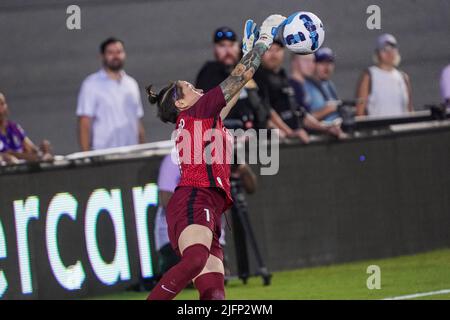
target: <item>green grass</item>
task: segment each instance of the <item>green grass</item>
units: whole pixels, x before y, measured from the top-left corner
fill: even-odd
[[[246,286],[238,280],[233,280],[229,282],[226,288],[227,299],[379,299],[389,297],[448,289],[450,289],[450,249],[444,249],[420,254],[386,259],[357,262],[335,265],[279,272],[273,273],[272,284],[264,288],[260,278],[251,278]],[[381,289],[369,290],[365,284],[369,275],[366,271],[369,265],[378,265],[381,270]],[[99,297],[96,299],[145,299],[148,293],[125,292],[116,294]],[[198,295],[194,289],[186,289],[178,295],[176,299],[197,299]],[[428,296],[419,299],[450,299],[450,294]]]

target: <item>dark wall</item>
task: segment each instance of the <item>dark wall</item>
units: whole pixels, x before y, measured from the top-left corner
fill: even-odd
[[[450,171],[447,163],[450,158],[450,130],[363,140],[337,144],[313,145],[302,148],[285,148],[280,151],[280,172],[274,176],[260,176],[258,192],[250,198],[251,215],[269,267],[276,270],[364,259],[372,259],[429,250],[450,245],[450,197],[448,193],[450,186]]]
[[[77,151],[75,110],[77,93],[82,79],[99,68],[97,52],[99,42],[110,35],[115,35],[125,40],[128,53],[127,71],[137,79],[142,88],[149,83],[162,85],[173,79],[186,79],[192,81],[204,61],[211,58],[211,33],[219,25],[229,25],[239,32],[244,19],[252,17],[259,22],[269,14],[277,12],[287,15],[298,10],[308,10],[317,13],[322,19],[326,28],[326,45],[335,49],[337,57],[337,73],[335,79],[341,96],[348,99],[353,96],[360,71],[370,64],[376,36],[382,32],[391,32],[397,36],[400,43],[403,60],[402,68],[411,75],[416,106],[439,101],[438,79],[440,71],[449,61],[450,3],[445,0],[417,1],[409,0],[385,1],[323,0],[318,1],[268,0],[224,1],[190,0],[145,1],[141,0],[90,0],[76,0],[82,11],[82,30],[70,31],[66,29],[66,8],[74,1],[39,0],[31,1],[3,0],[0,4],[0,91],[7,93],[13,118],[22,124],[34,140],[49,138],[54,144],[57,153],[62,154]],[[156,119],[154,110],[148,110],[145,119],[148,141],[165,139],[169,137],[171,127],[162,124]],[[371,4],[379,4],[382,11],[382,31],[371,31],[366,28],[366,7]]]
[[[347,141],[338,143],[324,143],[305,146],[283,146],[280,151],[280,172],[273,176],[260,176],[257,193],[249,198],[250,217],[263,257],[270,271],[274,271],[364,259],[372,259],[414,253],[450,246],[450,195],[450,171],[448,165],[450,161],[450,130],[446,129]],[[24,174],[0,175],[0,220],[5,234],[7,257],[0,260],[0,271],[4,271],[9,286],[4,298],[71,298],[123,290],[137,281],[141,269],[137,241],[137,223],[132,188],[156,182],[161,156],[116,163],[109,163]],[[87,252],[85,224],[87,203],[95,189],[121,189],[128,256],[131,273],[130,280],[116,282],[109,286],[101,283],[94,273],[91,260]],[[55,279],[50,266],[46,239],[47,213],[49,204],[56,193],[69,192],[78,202],[77,218],[73,221],[64,216],[60,221],[57,241],[64,266],[73,265],[78,259],[82,262],[86,275],[86,280],[80,290],[70,292],[62,288]],[[30,266],[34,288],[33,293],[25,296],[21,294],[16,225],[13,202],[33,195],[39,198],[39,218],[30,221],[28,230]],[[101,214],[96,227],[98,246],[104,260],[110,263],[114,256],[116,239],[109,215]],[[155,206],[148,206],[149,221],[148,226],[154,272],[157,268],[152,235]],[[231,234],[227,229],[231,270],[236,271]],[[257,267],[252,263],[252,271]]]
[[[104,294],[124,290],[137,283],[141,273],[136,212],[132,189],[156,182],[161,156],[140,161],[83,167],[34,173],[0,176],[0,222],[3,228],[6,245],[7,258],[0,259],[0,270],[3,271],[8,282],[8,288],[3,297],[7,299],[63,299]],[[72,220],[66,214],[60,218],[56,232],[56,241],[63,266],[70,267],[80,260],[85,274],[85,280],[80,290],[70,291],[59,284],[50,263],[49,241],[47,241],[48,213],[50,204],[56,195],[61,193],[69,193],[77,202],[76,218]],[[19,242],[16,230],[18,224],[17,211],[14,207],[14,201],[19,200],[25,201],[34,195],[38,198],[38,218],[29,221],[27,230],[32,291],[24,295],[20,275],[22,271],[19,266],[19,252],[25,255],[23,250],[25,242]],[[96,273],[92,261],[93,255],[89,255],[86,228],[94,229],[99,251],[105,263],[111,263],[114,259],[118,243],[125,245],[127,252],[127,259],[130,270],[130,280],[117,279],[110,284],[106,284],[96,275],[108,273],[107,268],[96,268]],[[125,238],[116,237],[120,229],[115,227],[106,209],[101,210],[96,224],[87,224],[86,219],[88,203],[97,202],[92,196],[97,189],[104,189],[110,192],[114,189],[120,190],[121,206],[113,207],[122,212],[124,224]],[[147,206],[148,224],[152,271],[153,276],[158,272],[153,242],[153,222],[156,212],[156,204]],[[64,209],[59,209],[64,213]]]

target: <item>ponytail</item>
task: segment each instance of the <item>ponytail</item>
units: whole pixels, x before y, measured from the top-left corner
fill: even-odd
[[[175,100],[174,97],[182,98],[178,92],[179,91],[176,82],[172,82],[158,93],[152,91],[152,84],[145,88],[148,96],[148,100],[150,104],[156,104],[158,109],[158,117],[164,122],[176,123],[179,111],[175,104]]]

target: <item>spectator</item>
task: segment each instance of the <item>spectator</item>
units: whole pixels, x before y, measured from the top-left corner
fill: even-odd
[[[22,160],[31,162],[42,161],[49,161],[53,159],[51,152],[51,147],[49,142],[45,140],[41,143],[40,148],[36,147],[29,137],[27,135],[20,125],[8,120],[9,110],[5,95],[0,92],[0,162],[8,164],[15,164]]]
[[[142,121],[143,109],[138,84],[131,76],[127,75],[123,69],[126,57],[123,42],[115,38],[108,38],[100,45],[100,50],[103,66],[99,71],[90,75],[83,81],[78,98],[77,112],[79,128],[79,140],[82,151],[94,150],[138,144],[144,142],[145,133]]]
[[[262,65],[255,74],[254,78],[260,89],[260,93],[264,101],[272,108],[270,112],[270,127],[279,129],[281,138],[288,137],[300,139],[304,143],[309,143],[309,135],[303,128],[303,126],[317,131],[326,132],[339,137],[342,133],[339,127],[334,125],[327,126],[319,122],[310,114],[305,110],[304,106],[300,105],[296,100],[295,93],[290,83],[286,73],[282,66],[284,59],[284,51],[283,42],[276,38],[271,48],[264,54],[262,61]]]
[[[325,47],[319,49],[315,54],[316,69],[315,70],[315,77],[320,83],[322,89],[325,95],[325,98],[329,101],[338,100],[338,96],[336,88],[331,78],[333,76],[335,69],[335,57],[333,51],[329,48]]]
[[[221,27],[216,30],[213,37],[215,61],[206,62],[199,72],[196,81],[196,87],[201,89],[206,92],[218,85],[228,77],[240,59],[241,53],[240,46],[234,31],[227,27]],[[258,88],[253,80],[250,80],[242,90],[239,99],[224,121],[225,126],[232,129],[241,128],[249,129],[250,128],[265,128],[267,123],[268,113],[258,94]]]
[[[165,210],[174,191],[180,179],[180,173],[177,164],[172,161],[170,153],[169,155],[165,156],[160,166],[158,178],[158,191],[159,205],[155,219],[154,236],[155,234],[155,246],[158,253],[159,270],[162,275],[179,261],[179,258],[171,246],[168,236],[168,228],[166,220]]]
[[[309,113],[310,109],[307,99],[304,85],[306,80],[304,75],[312,74],[315,66],[315,61],[313,55],[303,55],[291,54],[291,76],[289,82],[294,91],[296,103],[301,106],[303,106]]]
[[[330,79],[334,71],[334,55],[330,48],[322,48],[317,51],[315,55],[302,56],[296,55],[292,64],[293,70],[293,74],[298,73],[295,76],[299,79],[303,78],[305,94],[305,105],[307,105],[311,113],[316,119],[331,122],[335,120],[339,117],[337,110],[338,103],[337,102],[338,98],[334,83]]]
[[[357,115],[386,116],[396,116],[404,114],[408,112],[413,112],[413,108],[411,94],[411,87],[409,78],[407,74],[397,69],[400,63],[401,58],[399,53],[397,41],[393,35],[387,34],[383,34],[377,40],[376,49],[374,58],[376,65],[368,68],[362,75],[357,91]]]
[[[196,81],[196,87],[202,89],[206,92],[218,85],[229,75],[239,61],[240,57],[240,49],[236,34],[233,30],[227,27],[221,27],[215,31],[213,36],[214,48],[213,46],[215,60],[206,62],[198,73]]]
[[[450,106],[450,64],[444,68],[442,72],[440,81],[441,95],[443,100],[447,107],[448,109]]]

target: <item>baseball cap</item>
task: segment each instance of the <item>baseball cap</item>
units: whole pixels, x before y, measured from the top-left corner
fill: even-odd
[[[318,62],[334,62],[335,60],[334,54],[332,50],[330,48],[326,47],[322,47],[315,52],[315,61]]]
[[[398,45],[396,38],[391,34],[386,34],[388,33],[384,34],[383,34],[378,37],[376,47],[377,50],[381,50],[385,48],[387,46],[397,47]]]
[[[225,26],[217,29],[214,33],[213,38],[213,42],[216,43],[217,43],[223,40],[237,41],[236,33],[230,28]]]

